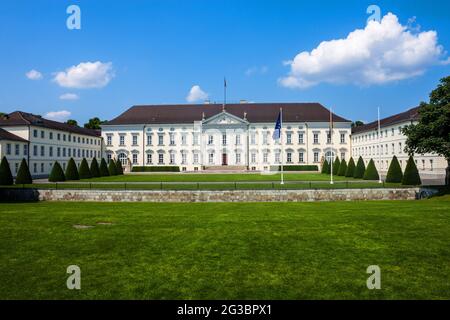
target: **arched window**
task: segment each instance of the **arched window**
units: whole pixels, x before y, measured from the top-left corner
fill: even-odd
[[[127,161],[128,161],[126,154],[122,152],[122,153],[119,154],[118,158],[121,163],[123,166],[127,165]]]

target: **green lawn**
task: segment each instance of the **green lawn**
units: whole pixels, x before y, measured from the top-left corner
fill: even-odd
[[[280,181],[280,174],[269,175],[265,174],[255,173],[229,174],[202,174],[204,173],[192,174],[177,173],[169,174],[154,173],[150,174],[130,174],[97,178],[83,180],[85,181],[100,182],[98,181],[109,182],[161,182],[230,182],[253,181]],[[286,181],[329,181],[331,176],[319,173],[285,173],[284,177]],[[336,181],[352,181],[356,179],[339,176],[333,176]]]
[[[117,203],[82,203],[46,202],[23,204],[0,204],[0,299],[112,298],[163,299],[348,299],[352,298],[365,299],[450,299],[450,195],[419,201],[330,202],[324,203],[205,203],[183,204]],[[79,292],[66,289],[66,267],[73,264],[81,266],[82,288]],[[380,265],[382,290],[367,290],[366,285],[366,268],[370,265]],[[93,225],[90,229],[74,229],[75,224]],[[112,222],[112,225],[100,225],[96,222]]]

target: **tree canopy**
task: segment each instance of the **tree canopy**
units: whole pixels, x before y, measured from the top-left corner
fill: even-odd
[[[435,153],[446,158],[448,164],[446,171],[446,185],[450,184],[450,76],[441,79],[439,85],[430,94],[430,98],[429,103],[422,102],[418,110],[419,116],[418,123],[409,125],[401,130],[407,136],[406,145],[406,150],[409,155],[429,153]]]
[[[66,125],[67,124],[75,126],[79,126],[78,125],[77,121],[73,119],[70,119],[66,121]]]
[[[89,119],[88,123],[86,123],[84,124],[84,128],[93,129],[97,129],[97,130],[101,129],[100,125],[107,122],[106,120],[103,121],[98,118],[99,117],[96,117]]]

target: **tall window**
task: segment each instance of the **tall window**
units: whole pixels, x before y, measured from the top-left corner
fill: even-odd
[[[119,142],[120,146],[124,146],[125,144],[125,136],[124,135],[120,135],[120,137]]]
[[[242,135],[238,134],[236,136],[236,145],[240,145],[241,143],[241,136]]]
[[[256,153],[252,153],[251,156],[251,161],[252,163],[256,163]]]
[[[187,162],[187,154],[186,153],[182,153],[182,164],[186,164]]]
[[[137,164],[138,162],[138,154],[134,153],[132,156],[133,162],[133,164]]]
[[[172,153],[170,155],[170,164],[175,164],[175,155],[176,154]]]
[[[292,162],[292,154],[293,153],[289,152],[287,154],[287,162],[290,163]]]
[[[341,152],[341,160],[345,160],[345,152]]]
[[[147,154],[147,164],[151,164],[152,162],[152,154],[148,153]]]
[[[286,136],[287,141],[286,139],[287,143],[288,144],[292,144],[292,135],[291,133],[287,133]]]
[[[318,133],[314,133],[313,136],[313,142],[314,144],[318,144]]]
[[[213,153],[209,153],[209,164],[213,164],[214,162],[214,154]]]
[[[28,145],[24,144],[26,145],[23,145],[23,152],[24,156],[27,156],[28,154]]]
[[[163,145],[164,143],[164,137],[161,133],[161,135],[158,135],[158,145]]]
[[[152,145],[152,136],[153,135],[149,134],[147,136],[147,145],[150,145],[148,146]]]
[[[20,146],[21,145],[17,144],[15,146],[15,154],[17,157],[20,153]]]
[[[208,138],[208,145],[212,145],[214,142],[214,140],[213,135],[209,135]]]
[[[268,135],[269,134],[265,133],[263,135],[263,144],[266,145],[268,144]]]
[[[331,144],[331,132],[327,132],[327,144]]]
[[[340,143],[345,143],[345,133],[341,133],[340,136]]]
[[[107,145],[110,146],[112,145],[112,136],[111,135],[107,135]]]
[[[186,145],[187,143],[187,138],[186,134],[182,134],[181,139],[182,145]]]
[[[402,144],[403,143],[399,142],[399,153],[402,153]]]
[[[251,135],[251,144],[254,144],[252,145],[256,144],[256,133],[252,132]]]
[[[275,163],[280,163],[280,152],[276,152],[275,155]]]
[[[108,164],[112,159],[112,157],[111,153],[108,153],[107,156],[107,160]],[[79,149],[78,150],[79,152]]]
[[[193,138],[193,145],[198,145],[199,143],[199,135],[198,133],[194,133]]]
[[[169,135],[170,141],[170,145],[175,145],[175,138],[174,133],[170,133]]]
[[[43,157],[45,156],[45,147],[43,146],[41,146],[40,151],[40,156]]]
[[[263,161],[264,163],[268,163],[268,154],[269,153],[265,152],[263,154]]]
[[[314,162],[319,162],[319,153],[318,152],[314,152]]]
[[[222,145],[226,146],[227,144],[227,136],[228,135],[224,134],[222,136]]]
[[[9,155],[11,155],[12,150],[11,145],[9,142],[6,146],[7,146],[6,154]],[[35,147],[36,149],[36,146]],[[37,154],[37,151],[36,152]]]
[[[303,144],[304,142],[304,135],[303,133],[299,133],[298,136],[298,144]]]
[[[138,137],[137,135],[133,135],[132,138],[132,142],[133,146],[139,145],[138,144]]]
[[[158,162],[159,164],[163,164],[164,162],[164,156],[161,152],[158,156]]]
[[[38,137],[38,131],[37,130],[33,130],[33,137],[36,138]]]
[[[193,160],[194,164],[198,164],[199,160],[199,155],[198,153],[194,153],[193,158]]]
[[[242,154],[238,153],[236,155],[236,164],[240,164],[241,162],[241,155]]]
[[[299,162],[303,163],[304,161],[304,153],[303,152],[299,152]]]

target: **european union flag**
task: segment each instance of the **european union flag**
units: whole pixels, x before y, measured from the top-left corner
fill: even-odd
[[[282,127],[281,118],[281,110],[276,121],[274,132],[273,135],[273,139],[276,140],[280,139],[281,135],[281,125]]]

